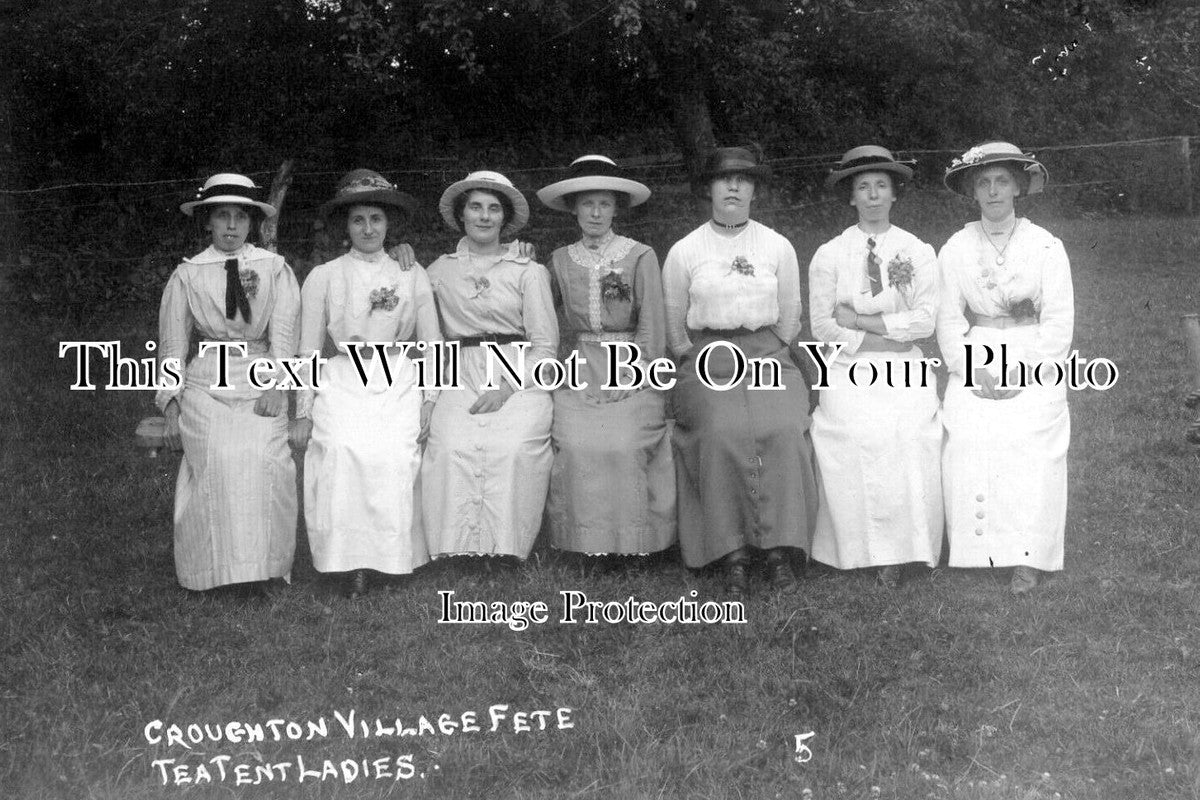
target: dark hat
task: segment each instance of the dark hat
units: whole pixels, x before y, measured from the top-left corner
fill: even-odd
[[[832,187],[842,180],[859,173],[871,171],[881,171],[895,174],[906,180],[912,177],[913,171],[909,165],[915,161],[900,161],[894,158],[893,154],[885,148],[874,145],[864,145],[853,148],[845,153],[825,181],[826,188]]]
[[[416,209],[416,202],[412,196],[400,191],[380,174],[372,170],[359,168],[346,173],[340,180],[333,198],[322,206],[320,212],[322,216],[327,216],[336,209],[347,206],[362,204],[394,207],[412,216]]]
[[[620,167],[613,160],[601,155],[586,155],[574,160],[568,168],[567,178],[551,184],[537,191],[537,196],[542,203],[552,209],[569,212],[573,210],[566,205],[565,196],[581,192],[606,190],[626,194],[629,198],[629,206],[638,206],[651,196],[650,188],[641,183],[622,176]]]
[[[192,216],[195,207],[233,204],[253,207],[259,209],[268,217],[276,216],[277,211],[274,207],[262,201],[262,190],[248,177],[233,173],[219,173],[208,178],[203,187],[195,193],[194,199],[180,205],[180,209],[185,215]]]
[[[1008,142],[994,141],[981,144],[971,148],[961,156],[953,160],[944,175],[943,181],[947,188],[956,193],[970,198],[974,195],[968,188],[963,186],[963,178],[970,169],[981,166],[1008,163],[1014,164],[1017,169],[1026,173],[1029,178],[1029,187],[1027,193],[1031,195],[1041,192],[1048,181],[1048,170],[1031,154],[1023,153],[1020,148]]]
[[[697,194],[707,197],[707,185],[718,176],[733,174],[743,174],[760,181],[769,178],[771,174],[770,167],[766,165],[761,150],[756,146],[716,147],[708,156],[704,167],[698,176]]]

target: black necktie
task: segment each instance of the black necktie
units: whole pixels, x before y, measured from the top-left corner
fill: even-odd
[[[867,270],[870,283],[871,292],[873,296],[879,294],[882,290],[881,275],[880,268],[881,260],[874,250],[876,243],[874,237],[869,237],[867,241],[868,245],[867,262]]]
[[[225,314],[227,319],[234,319],[236,312],[240,310],[245,322],[249,323],[251,319],[251,311],[249,302],[241,282],[239,271],[239,261],[235,257],[225,260],[226,280]]]

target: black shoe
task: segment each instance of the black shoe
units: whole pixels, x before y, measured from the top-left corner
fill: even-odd
[[[749,574],[745,564],[739,562],[730,564],[725,567],[725,586],[727,594],[736,599],[744,598],[748,593],[749,587]]]
[[[782,592],[788,592],[793,591],[797,588],[798,582],[789,564],[785,561],[779,561],[777,562],[768,564],[768,581],[774,590]]]
[[[354,600],[367,594],[369,590],[369,581],[365,570],[360,569],[349,573],[346,580],[345,595],[348,599]]]
[[[774,550],[768,555],[767,564],[767,580],[773,589],[780,592],[789,592],[795,590],[798,584],[796,577],[793,571],[787,554],[779,550]]]

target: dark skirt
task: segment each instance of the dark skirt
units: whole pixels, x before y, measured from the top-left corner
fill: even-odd
[[[790,358],[787,347],[769,327],[756,331],[700,332],[693,337],[694,346],[679,364],[672,399],[676,423],[673,436],[678,495],[679,540],[686,565],[697,568],[746,546],[767,549],[779,547],[808,548],[816,514],[817,495],[809,431],[810,426],[808,388],[801,373]],[[697,355],[712,341],[729,341],[747,358],[773,358],[779,365],[780,389],[751,388],[752,369],[725,392],[704,384],[696,374]],[[717,347],[708,358],[707,372],[710,382],[723,387],[736,375],[736,355],[727,347]]]

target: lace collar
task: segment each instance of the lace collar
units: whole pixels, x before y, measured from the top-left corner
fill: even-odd
[[[611,230],[602,238],[599,248],[594,250],[585,246],[582,239],[568,246],[568,254],[575,263],[584,268],[593,270],[614,264],[624,259],[637,242],[627,237],[617,235]]]
[[[379,264],[388,258],[387,253],[382,249],[368,254],[351,247],[347,254],[351,258],[358,261],[373,264]]]

